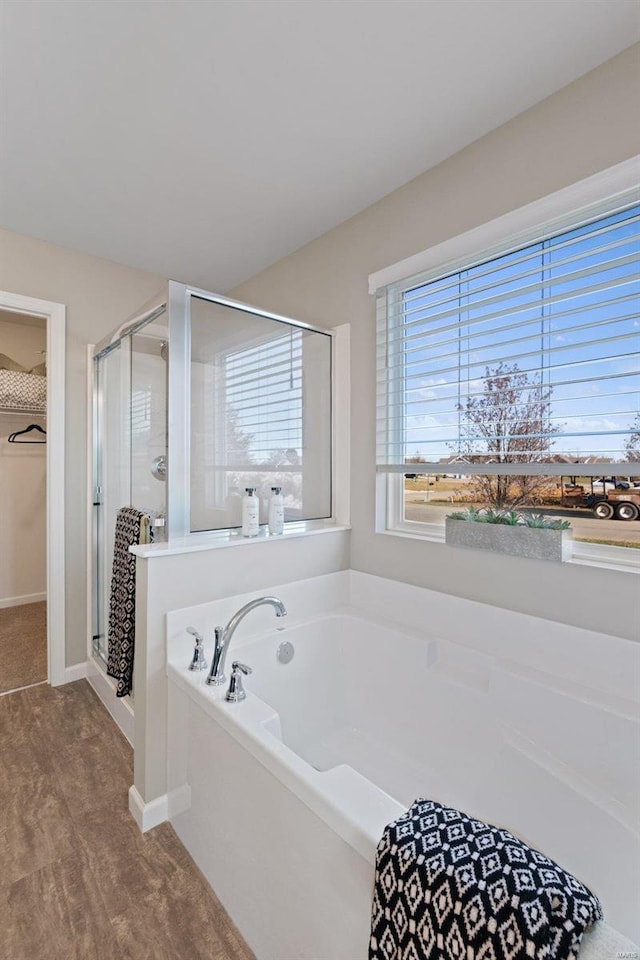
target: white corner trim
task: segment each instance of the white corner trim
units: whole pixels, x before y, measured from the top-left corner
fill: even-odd
[[[85,661],[65,668],[64,683],[70,683],[87,677],[87,662]]]
[[[54,686],[64,683],[66,660],[65,642],[66,634],[65,621],[66,571],[65,548],[65,464],[66,310],[64,305],[51,303],[47,326],[47,564],[47,585],[49,657],[49,683]]]
[[[334,328],[332,344],[333,353],[332,364],[333,389],[332,418],[333,453],[333,476],[332,481],[333,499],[332,510],[334,519],[339,526],[350,526],[350,456],[351,446],[350,423],[351,388],[350,369],[350,324],[343,324]]]
[[[164,794],[146,804],[134,784],[129,791],[129,809],[141,832],[144,833],[158,825],[188,810],[191,805],[191,787],[187,784],[171,792]]]
[[[384,287],[430,271],[447,272],[461,266],[461,262],[481,252],[483,256],[490,255],[492,246],[497,245],[496,253],[532,240],[543,232],[549,234],[563,228],[560,219],[579,213],[590,214],[590,208],[622,197],[630,191],[640,191],[640,155],[629,159],[479,226],[384,268],[369,275],[369,293],[374,294]],[[597,216],[598,210],[593,209],[593,215]]]
[[[185,785],[170,793],[166,793],[147,803],[142,798],[134,784],[129,791],[129,809],[141,832],[143,833],[189,809],[191,805],[191,789],[189,785]]]
[[[132,785],[129,790],[129,810],[142,833],[144,833],[168,819],[168,795],[164,794],[149,803],[145,803],[135,785]]]

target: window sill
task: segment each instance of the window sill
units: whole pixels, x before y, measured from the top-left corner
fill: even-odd
[[[640,574],[640,551],[629,548],[597,544],[575,540],[572,546],[572,559],[566,562],[573,564],[590,566],[622,572]],[[395,528],[377,531],[382,535],[399,537],[407,539],[424,541],[436,544],[446,545],[444,528],[436,524],[419,524],[411,522],[407,522],[401,526]],[[429,530],[418,530],[417,527],[430,527]],[[519,558],[508,556],[515,561]],[[486,551],[475,551],[481,552],[486,555]]]
[[[273,536],[269,535],[265,527],[261,526],[259,536],[252,538],[246,538],[237,530],[229,530],[196,534],[162,543],[132,546],[129,551],[138,557],[148,559],[217,549],[252,545],[262,543],[280,542],[297,538],[350,530],[350,526],[337,524],[330,521],[317,520],[313,521],[303,521],[286,524],[283,535]]]

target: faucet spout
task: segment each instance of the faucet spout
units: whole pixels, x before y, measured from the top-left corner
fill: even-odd
[[[273,607],[278,618],[286,615],[287,611],[282,601],[275,597],[260,597],[247,603],[234,614],[225,627],[215,627],[215,642],[211,668],[206,683],[212,685],[219,685],[226,682],[224,671],[226,656],[232,637],[239,624],[248,613],[260,606],[269,605]]]

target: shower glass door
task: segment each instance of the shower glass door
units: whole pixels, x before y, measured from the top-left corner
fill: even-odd
[[[167,427],[167,376],[168,334],[164,315],[152,318],[146,325],[134,325],[132,332],[102,350],[94,359],[94,390],[93,589],[93,651],[103,662],[107,661],[110,588],[114,547],[116,516],[122,507],[131,506],[149,515],[154,540],[165,539]]]
[[[130,501],[130,445],[129,432],[130,356],[130,339],[126,338],[118,343],[113,349],[95,360],[94,383],[95,394],[94,415],[95,458],[93,507],[94,515],[94,601],[93,650],[106,663],[110,575],[113,561],[116,512]]]

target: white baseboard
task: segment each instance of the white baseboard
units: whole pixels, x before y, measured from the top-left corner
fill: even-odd
[[[5,608],[29,604],[39,602],[46,601],[47,597],[46,592],[32,594],[0,599],[0,609]]]
[[[190,809],[191,805],[191,789],[189,783],[182,786],[168,793],[168,810],[169,820]]]
[[[184,785],[176,790],[145,803],[136,787],[132,786],[129,791],[129,810],[140,829],[143,833],[189,809],[191,805],[191,789],[189,785]]]
[[[168,819],[168,794],[164,794],[146,804],[134,784],[129,790],[129,809],[141,832],[144,833]]]
[[[106,674],[103,668],[96,662],[94,658],[90,658],[86,664],[86,678],[130,744],[134,746],[134,710],[129,698],[116,698],[116,685]]]
[[[70,667],[65,668],[64,679],[64,683],[70,683],[87,677],[87,661],[73,665]]]

